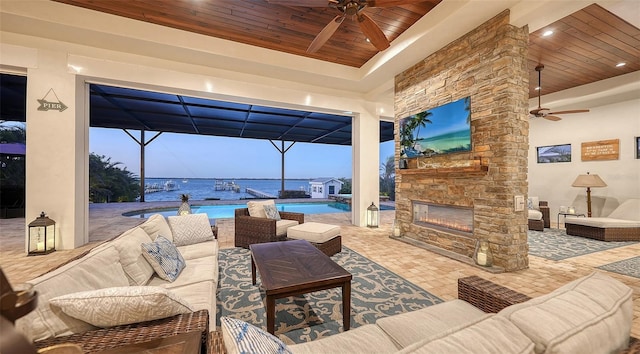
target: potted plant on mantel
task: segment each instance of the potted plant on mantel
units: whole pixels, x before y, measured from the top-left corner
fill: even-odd
[[[179,208],[177,214],[180,215],[187,215],[192,213],[189,203],[188,204],[189,199],[189,195],[187,194],[182,194],[180,195],[182,203]]]

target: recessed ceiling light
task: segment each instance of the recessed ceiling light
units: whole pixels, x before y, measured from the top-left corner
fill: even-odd
[[[552,30],[548,30],[544,32],[542,36],[545,37],[552,35],[554,32]]]
[[[626,64],[625,62],[621,62],[617,64],[616,63],[616,67],[622,67],[626,65]]]

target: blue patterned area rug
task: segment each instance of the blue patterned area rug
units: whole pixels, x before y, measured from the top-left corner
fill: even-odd
[[[561,260],[574,257],[633,244],[638,242],[610,242],[602,241],[576,236],[567,235],[564,229],[545,228],[543,232],[531,230],[528,231],[529,254],[551,260]]]
[[[441,302],[442,300],[354,251],[343,246],[342,252],[330,257],[353,275],[351,287],[351,329],[366,324],[375,323],[377,319],[395,314],[416,310]],[[275,333],[287,342],[300,343],[336,334],[342,331],[342,297],[340,288],[336,288],[303,295],[276,300]],[[220,316],[227,316],[243,320],[266,330],[266,319],[264,303],[265,297],[264,291],[260,287],[260,277],[254,287],[251,281],[250,250],[238,248],[220,250],[219,257],[220,276],[217,293],[216,325],[220,326]]]
[[[615,262],[600,266],[597,268],[604,270],[621,274],[633,277],[640,278],[640,256],[636,256],[628,259]]]

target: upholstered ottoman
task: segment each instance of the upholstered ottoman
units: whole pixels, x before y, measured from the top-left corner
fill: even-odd
[[[288,228],[287,233],[287,239],[306,240],[313,244],[317,248],[328,256],[331,256],[341,251],[341,243],[340,228],[339,226],[313,222],[305,222],[305,223],[294,226]]]

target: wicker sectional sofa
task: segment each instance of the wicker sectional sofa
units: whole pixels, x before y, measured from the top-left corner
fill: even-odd
[[[227,353],[243,352],[249,346],[256,348],[273,348],[273,352],[314,353],[482,353],[615,353],[628,349],[633,316],[632,289],[603,273],[595,272],[589,275],[571,282],[546,295],[531,299],[523,295],[478,277],[467,277],[459,280],[459,298],[415,311],[380,319],[376,323],[363,326],[319,340],[287,346],[274,337],[248,324],[237,325],[238,320],[222,319],[222,334],[212,342],[223,343]]]
[[[581,218],[575,217],[567,218],[565,222],[566,231],[568,235],[579,236],[604,241],[640,241],[640,199],[628,199],[622,203],[607,217],[599,217]]]
[[[86,353],[117,349],[123,352],[135,352],[167,345],[173,341],[179,343],[182,348],[190,348],[204,352],[208,346],[209,331],[215,330],[216,292],[218,284],[218,245],[206,214],[164,217],[156,213],[143,223],[100,245],[59,267],[29,281],[38,293],[38,305],[35,310],[16,321],[16,328],[39,349],[62,343],[78,344]]]

